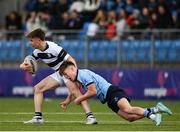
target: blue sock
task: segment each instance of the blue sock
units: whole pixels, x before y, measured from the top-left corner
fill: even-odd
[[[145,109],[144,116],[145,117],[149,118],[149,117],[152,113],[152,112],[150,108],[146,108],[148,109]]]
[[[157,107],[154,107],[150,108],[150,109],[152,113],[156,113],[160,111],[158,109]]]

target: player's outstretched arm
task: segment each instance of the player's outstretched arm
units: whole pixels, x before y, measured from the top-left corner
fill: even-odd
[[[64,110],[66,110],[68,105],[75,99],[75,96],[71,93],[69,93],[67,97],[64,101],[60,103],[60,107]]]
[[[75,104],[79,105],[81,102],[91,97],[96,95],[96,88],[95,84],[90,84],[88,87],[88,89],[86,93],[85,94],[78,97],[74,100]]]
[[[77,67],[76,61],[75,61],[73,57],[69,56],[67,59],[67,61],[73,62],[76,67]]]

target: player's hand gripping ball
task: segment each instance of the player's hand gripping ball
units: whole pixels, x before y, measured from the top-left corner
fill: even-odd
[[[25,65],[30,65],[30,67],[28,67],[26,71],[32,74],[35,74],[38,69],[38,65],[36,59],[30,55],[29,55],[25,57],[24,62]]]

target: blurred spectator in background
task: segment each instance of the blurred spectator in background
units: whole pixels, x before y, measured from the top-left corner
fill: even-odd
[[[92,22],[94,19],[96,15],[99,8],[100,8],[101,0],[84,0],[84,9],[82,13],[83,17],[83,21],[88,22]]]
[[[98,39],[100,39],[104,38],[105,34],[104,33],[106,29],[107,25],[107,21],[105,11],[101,9],[99,9],[95,18],[93,22],[97,24],[98,26],[98,30],[97,35],[96,35]]]
[[[37,28],[39,27],[45,30],[81,30],[84,23],[91,23],[88,31],[93,30],[94,34],[96,38],[100,38],[105,37],[109,39],[113,39],[117,35],[118,37],[123,36],[123,32],[127,26],[131,29],[148,29],[150,28],[157,29],[180,28],[180,0],[26,0],[24,7],[27,14],[25,22],[27,32],[33,28]],[[22,24],[21,17],[15,12],[11,12],[6,18],[6,29],[11,30],[18,29],[22,29]],[[106,31],[103,33],[97,31]],[[118,22],[116,19],[118,15]]]
[[[106,11],[109,11],[114,9],[116,5],[115,2],[117,0],[105,0],[106,4]]]
[[[38,17],[36,12],[34,11],[32,11],[27,15],[26,20],[26,31],[28,32],[32,30],[33,29],[39,28],[40,26],[40,22],[39,17]]]
[[[100,6],[101,0],[84,0],[84,10],[87,11],[93,11],[97,10]]]
[[[75,11],[70,11],[69,14],[68,25],[68,29],[75,30],[81,29],[82,27],[82,20],[81,20],[79,15],[77,11],[73,10]]]
[[[84,10],[84,6],[85,6],[83,1],[81,0],[74,0],[74,1],[70,7],[70,11],[74,11],[73,10],[79,13],[80,13]]]
[[[47,24],[47,20],[46,22],[47,18],[47,14],[44,12],[38,12],[38,13],[34,11],[33,10],[30,14],[30,15],[27,16],[26,21],[26,31],[31,31],[32,29],[39,28],[44,29],[42,30],[47,31],[48,29]]]
[[[126,13],[124,9],[121,9],[119,13],[118,20],[116,24],[117,39],[120,39],[125,38],[128,33],[124,31],[128,31],[129,27],[126,22]]]
[[[67,28],[72,31],[69,31],[74,33],[69,33],[70,36],[68,37],[72,38],[77,37],[77,31],[76,33],[73,31],[71,30],[80,30],[82,28],[83,24],[83,22],[79,15],[77,11],[73,10],[75,11],[70,11],[69,14],[68,23]]]
[[[126,4],[125,0],[116,0],[116,8],[115,6],[116,13],[119,13],[121,9],[124,9]]]
[[[170,13],[171,12],[167,12],[169,11],[162,5],[159,5],[158,8],[157,17],[157,21],[158,25],[157,25],[159,29],[164,29],[172,27],[172,17]]]
[[[149,2],[147,6],[150,11],[151,12],[155,12],[157,8],[158,4],[157,5],[157,0],[149,0]]]
[[[36,9],[34,9],[38,12],[44,12],[51,11],[52,7],[52,4],[47,0],[37,0],[37,2]]]
[[[140,18],[139,16],[140,23],[140,27],[141,29],[145,29],[150,28],[150,24],[151,22],[150,17],[150,13],[148,8],[147,7],[143,7],[141,13]]]
[[[69,10],[68,1],[69,0],[59,0],[58,3],[57,2],[55,6],[54,4],[54,14],[63,14],[63,13],[68,11]]]
[[[37,0],[26,0],[24,7],[25,11],[28,13],[29,13],[36,10],[37,6]]]
[[[63,30],[68,29],[69,16],[68,12],[65,12],[61,15],[60,22],[61,20],[60,24],[59,29]]]
[[[170,0],[168,4],[169,5],[169,9],[172,17],[173,24],[173,28],[178,28],[178,26],[177,26],[179,22],[178,21],[178,12],[180,9],[180,1],[178,0]]]
[[[140,14],[138,10],[134,10],[132,13],[132,14],[129,15],[127,19],[127,23],[130,28],[133,29],[139,29],[140,27],[140,23],[139,16]]]
[[[133,12],[135,9],[138,10],[136,6],[133,2],[132,0],[126,0],[125,7],[124,8],[127,14],[127,16],[128,16],[133,13]]]
[[[151,14],[151,28],[153,29],[157,29],[158,27],[157,14],[155,12]]]
[[[11,11],[6,17],[5,22],[6,26],[5,26],[7,31],[10,32],[20,30],[22,29],[22,22],[21,17],[17,12],[13,11]],[[7,35],[7,39],[17,39],[18,38],[20,34],[18,35],[19,34],[9,33]]]
[[[130,28],[130,29],[134,29],[137,30],[141,28],[140,21],[140,17],[139,19],[140,15],[139,10],[134,10],[132,14],[129,15],[126,21],[128,25]],[[139,37],[140,37],[141,32],[135,31],[137,32],[132,32],[129,38],[129,39],[133,39]]]
[[[114,39],[112,38],[116,37],[116,21],[117,23],[116,18],[117,18],[116,13],[114,10],[112,10],[108,12],[107,21],[106,33],[105,31],[106,38],[110,39]]]
[[[63,12],[63,13],[58,15],[57,18],[54,18],[54,21],[50,21],[56,23],[56,25],[57,27],[53,29],[61,30],[61,32],[57,33],[54,34],[59,35],[60,40],[61,39],[65,39],[68,34],[67,31],[68,31],[67,28],[68,30],[69,17],[69,13],[67,12]]]
[[[91,22],[88,26],[87,32],[87,36],[89,40],[94,39],[99,39],[97,35],[98,31],[99,31],[99,27],[97,23],[92,22],[92,24]]]

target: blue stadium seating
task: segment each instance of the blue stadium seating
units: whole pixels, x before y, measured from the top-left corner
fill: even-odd
[[[121,56],[122,60],[123,61],[134,61],[136,58],[136,50],[134,49],[136,49],[134,45],[133,41],[122,41],[121,43],[121,47],[122,55],[121,53],[122,58]]]
[[[20,45],[21,47],[21,41],[15,40],[17,41],[1,41],[0,44],[0,51],[1,49],[0,60],[3,61],[18,61],[21,57],[21,50]]]
[[[89,42],[88,57],[90,61],[100,62],[104,61],[113,62],[117,61],[117,57],[118,51],[122,61],[129,61],[146,62],[150,60],[151,56],[151,41],[149,40],[132,40],[134,41],[126,40],[120,41],[120,43],[116,41],[102,40],[95,40]],[[180,61],[180,40],[157,40],[156,42],[155,40],[154,51],[154,59],[157,61],[166,61],[173,62]],[[2,41],[4,40],[0,41],[0,61],[18,61],[22,58],[22,54],[21,50],[22,44],[21,40],[7,41]],[[78,61],[84,61],[85,49],[86,42],[82,40],[64,40],[58,44],[63,47],[66,51]],[[25,46],[26,50],[26,54],[24,55],[31,54],[33,50],[33,49],[28,43]],[[116,50],[118,49],[118,43],[120,46],[120,51]]]
[[[168,58],[167,56],[168,61],[176,61],[177,59],[177,54],[175,49],[170,49],[168,52]]]
[[[26,43],[25,48],[26,46],[26,53],[24,54],[28,55],[31,55],[32,54],[34,50],[29,43]]]

